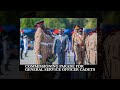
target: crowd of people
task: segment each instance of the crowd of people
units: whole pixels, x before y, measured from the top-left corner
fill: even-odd
[[[59,34],[57,35],[52,35],[52,34],[48,32],[50,31],[46,29],[44,25],[44,21],[38,21],[40,22],[36,22],[35,27],[36,31],[35,35],[34,48],[37,60],[36,59],[36,64],[47,64],[45,63],[49,60],[48,58],[53,55],[53,56],[55,55],[58,60],[58,64],[65,64],[65,59],[67,51],[69,53],[70,53],[70,49],[69,38],[65,33],[64,35],[64,28],[60,28],[59,30]],[[74,52],[75,58],[75,64],[85,64],[85,59],[87,63],[88,62],[89,65],[96,65],[97,63],[97,31],[96,29],[92,30],[91,31],[89,34],[85,33],[81,27],[77,25],[74,28],[74,33],[72,35],[72,44],[71,46],[73,54]]]

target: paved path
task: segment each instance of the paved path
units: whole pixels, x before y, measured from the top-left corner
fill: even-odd
[[[20,65],[31,64],[36,64],[36,60],[35,62],[36,59],[35,55],[34,50],[29,50],[27,56],[29,57],[25,57],[24,53],[23,56],[24,59],[20,59]],[[69,54],[68,52],[66,55],[67,60],[66,58],[65,64],[75,64],[74,61],[74,52],[73,54],[71,50]],[[58,64],[58,60],[56,59],[54,63],[53,61],[53,64]],[[83,64],[88,65],[89,65],[89,64],[85,59],[85,63]]]
[[[34,50],[29,50],[28,53],[28,57],[25,57],[23,54],[23,58],[25,59],[20,59],[20,65],[31,64],[36,64],[36,60],[35,62],[36,58],[35,55]],[[73,55],[72,51],[69,53],[67,53],[67,57],[65,58],[67,58],[65,63],[68,64],[74,64],[74,53]],[[53,64],[58,64],[58,60],[56,59],[54,63],[53,61]]]
[[[36,64],[36,60],[35,62],[36,59],[34,50],[28,50],[28,54],[26,55],[29,57],[25,57],[24,53],[23,56],[24,59],[20,59],[20,65],[31,64]]]

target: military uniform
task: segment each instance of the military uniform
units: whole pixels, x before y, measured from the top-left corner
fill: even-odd
[[[74,39],[76,34],[75,31],[72,35],[72,48],[74,51]]]
[[[72,35],[72,49],[74,52],[75,55],[74,45],[74,41],[76,33],[75,31]],[[74,61],[76,64],[76,56],[74,56]]]
[[[94,32],[92,35],[93,42],[92,40],[93,44],[92,46],[91,44],[92,53],[91,51],[92,57],[91,65],[92,64],[97,64],[97,33]]]
[[[48,38],[46,33],[45,35],[45,32],[39,27],[38,26],[36,33],[35,32],[35,37],[34,48],[37,60],[37,63],[40,64],[45,64],[48,56],[48,49],[47,51],[48,47]]]
[[[85,57],[86,55],[86,63],[87,65],[90,61],[89,62],[90,57],[89,52],[89,35],[88,35],[85,40],[85,44],[86,52]]]
[[[83,48],[83,44],[84,46],[83,42],[84,40],[83,36],[78,33],[74,33],[72,37],[72,45],[75,55],[76,59],[75,57],[76,61],[76,63],[79,64],[83,64],[84,57]],[[77,26],[73,29],[79,30],[80,28],[81,27]]]
[[[83,64],[85,56],[85,52],[84,41],[84,36],[83,35],[79,35],[77,39],[78,39],[78,42],[79,46],[78,46],[80,49],[80,55],[79,64]]]
[[[53,44],[53,39],[49,34],[45,35],[47,36],[47,44],[48,42],[47,49],[47,56],[48,58],[52,56],[52,52]]]
[[[90,64],[94,65],[94,64],[98,63],[96,62],[97,60],[97,56],[96,58],[97,49],[96,51],[97,47],[96,49],[97,43],[97,37],[96,33],[91,33],[90,37],[89,38],[89,51],[90,59],[89,57],[90,61]]]

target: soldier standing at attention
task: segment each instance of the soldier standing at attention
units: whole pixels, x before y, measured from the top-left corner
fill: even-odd
[[[78,39],[77,42],[78,40],[78,45],[80,49],[80,54],[79,63],[77,64],[83,64],[85,57],[85,38],[84,40],[85,37],[83,31],[83,29],[81,27],[78,32],[79,34],[77,38]]]
[[[96,43],[97,37],[96,39],[96,34],[93,33],[93,31],[90,32],[89,43],[89,54],[90,58],[88,59],[90,59],[90,63],[91,65],[95,65],[96,61],[95,58],[96,60],[95,55],[95,49]]]
[[[76,33],[75,32],[72,42],[73,40],[72,44],[73,42],[72,46],[73,46],[74,53],[75,51],[75,56],[76,58],[75,57],[76,61],[75,59],[77,65],[78,64],[82,64],[81,59],[81,51],[80,53],[81,49],[79,46],[80,42],[79,35],[80,26],[76,26],[75,25],[74,30]]]
[[[94,43],[93,50],[93,58],[94,64],[97,64],[97,30],[96,27],[93,31],[93,39]]]
[[[35,27],[37,30],[35,34],[35,37],[34,48],[36,56],[36,63],[39,64],[45,64],[47,59],[47,55],[48,57],[47,53],[47,49],[48,45],[47,42],[48,40],[46,34],[47,36],[47,32],[44,25],[44,21],[42,20],[38,22],[36,22]]]
[[[77,35],[77,30],[74,29],[74,33],[72,35],[72,52],[74,52],[74,56],[75,54],[74,59],[75,65],[76,63],[76,57],[74,47],[75,39],[76,33]],[[74,28],[75,28],[75,27],[74,26]]]

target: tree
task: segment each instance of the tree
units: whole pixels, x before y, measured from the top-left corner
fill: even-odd
[[[98,27],[97,26],[97,19],[95,18],[85,18],[84,24],[85,28],[89,28],[90,29]]]
[[[97,24],[97,19],[95,18],[21,18],[20,21],[21,21],[20,26],[22,28],[34,28],[34,25],[36,21],[44,20],[45,22],[45,26],[48,28],[58,29],[59,28],[67,28],[74,29],[72,28],[76,25],[82,26],[80,27],[91,28],[95,28]]]

